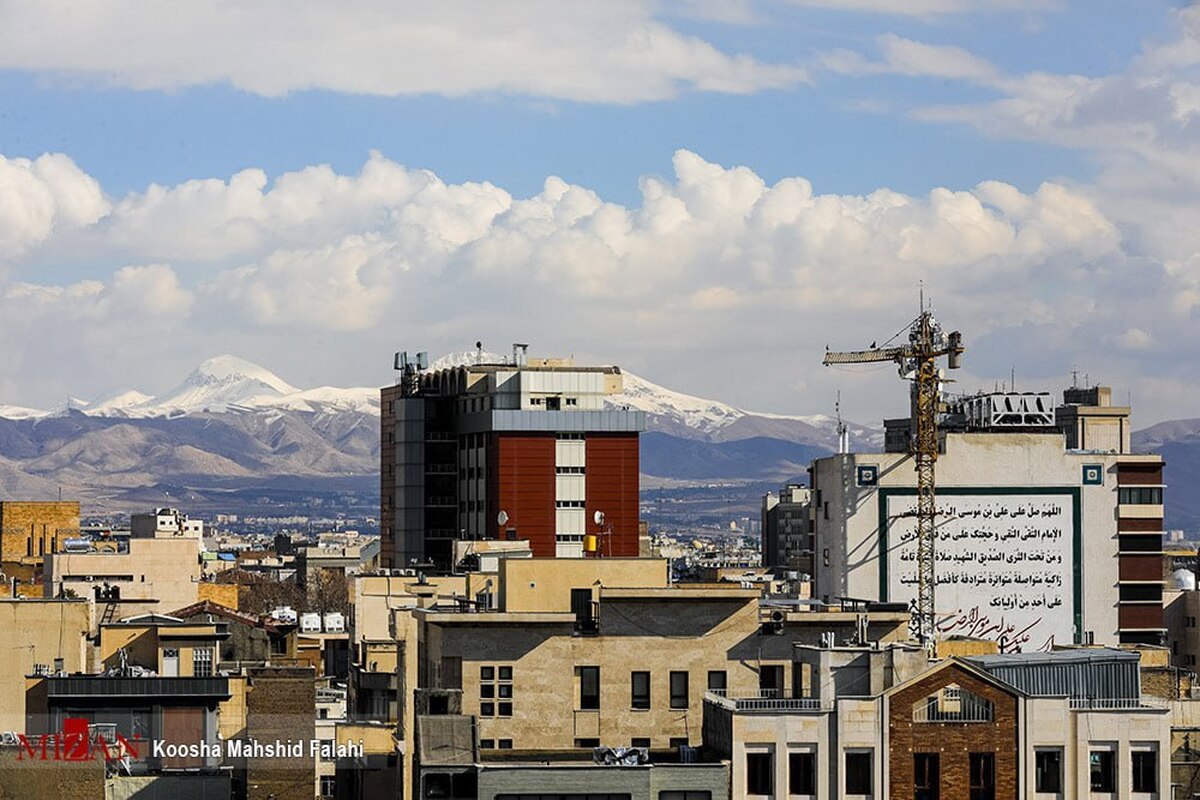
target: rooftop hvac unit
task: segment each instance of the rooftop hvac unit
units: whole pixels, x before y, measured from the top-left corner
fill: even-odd
[[[332,612],[324,615],[323,623],[326,632],[339,633],[345,631],[345,620],[344,615],[338,612]]]
[[[316,633],[321,631],[321,618],[320,614],[314,613],[306,613],[299,616],[301,631],[307,633]]]

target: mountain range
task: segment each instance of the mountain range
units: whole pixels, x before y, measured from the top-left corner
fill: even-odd
[[[7,498],[48,499],[58,496],[80,497],[90,513],[129,511],[169,501],[196,510],[271,513],[335,506],[361,508],[366,515],[378,507],[379,391],[377,387],[299,389],[259,365],[226,354],[200,363],[176,388],[156,396],[131,389],[93,403],[73,397],[60,407],[46,410],[0,405],[0,494]],[[758,493],[763,483],[779,483],[800,477],[811,459],[836,449],[838,420],[827,415],[794,416],[758,413],[668,389],[624,371],[624,392],[607,399],[612,406],[646,410],[649,428],[641,441],[642,489],[707,484],[743,485]],[[1134,435],[1136,449],[1164,453],[1170,481],[1187,482],[1200,476],[1200,419],[1158,424]],[[1200,501],[1168,488],[1169,527],[1200,526]],[[852,449],[877,450],[882,446],[882,430],[847,421]],[[443,356],[432,367],[474,363],[481,354],[471,351]],[[502,357],[484,352],[483,360],[495,364]]]

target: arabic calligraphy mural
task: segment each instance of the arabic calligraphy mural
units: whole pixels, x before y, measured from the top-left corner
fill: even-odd
[[[939,634],[995,639],[1006,652],[1049,648],[1055,642],[1073,641],[1072,545],[1075,522],[1071,496],[1049,494],[944,494],[938,497],[938,535],[936,547],[936,598]],[[916,593],[915,497],[907,494],[886,497],[886,513],[889,520],[887,570],[888,600],[911,601]]]

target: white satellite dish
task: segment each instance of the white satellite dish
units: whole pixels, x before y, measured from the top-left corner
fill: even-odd
[[[597,526],[603,526],[605,517],[604,512],[597,510],[594,514],[594,521]]]
[[[506,525],[509,520],[509,516],[506,511],[502,510],[497,514],[497,521],[498,525],[502,527]]]

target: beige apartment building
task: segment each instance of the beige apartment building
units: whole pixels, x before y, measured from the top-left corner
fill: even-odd
[[[136,614],[159,612],[166,613],[198,602],[200,581],[199,540],[192,538],[130,538],[126,552],[57,552],[45,556],[44,589],[45,597],[57,597],[69,593],[95,600],[101,623]]]
[[[25,704],[26,676],[41,672],[58,671],[73,673],[86,671],[89,667],[91,648],[87,638],[91,629],[91,603],[84,599],[64,600],[20,600],[0,599],[0,649],[5,667],[0,673],[0,732],[23,732],[25,728]]]
[[[44,556],[58,551],[68,538],[79,536],[80,526],[80,505],[78,501],[40,502],[32,501],[0,501],[0,562],[30,565],[40,564]]]

